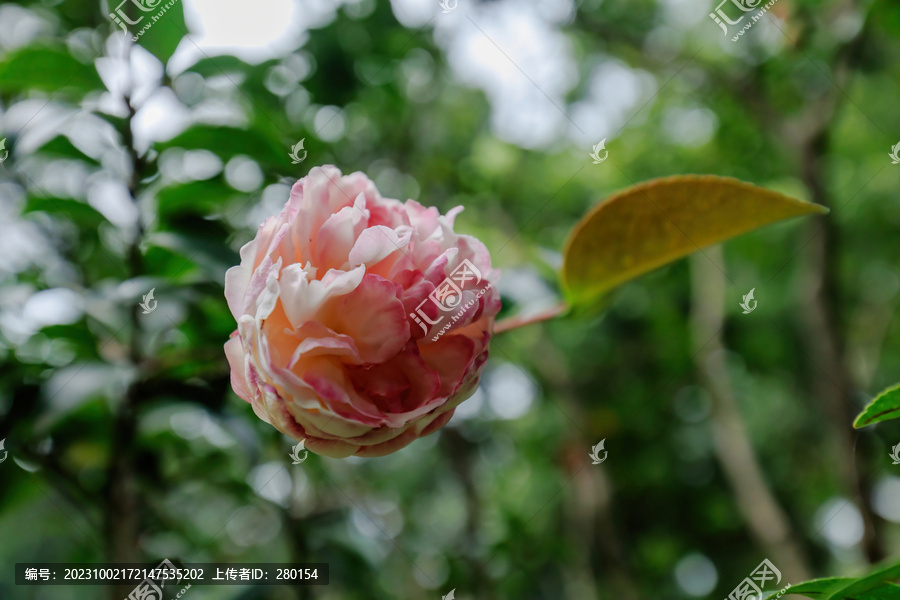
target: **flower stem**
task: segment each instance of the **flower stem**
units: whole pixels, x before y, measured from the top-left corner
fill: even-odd
[[[499,334],[523,326],[555,318],[565,313],[569,308],[566,303],[560,303],[550,308],[533,315],[527,316],[516,315],[495,323],[493,330],[493,334]]]

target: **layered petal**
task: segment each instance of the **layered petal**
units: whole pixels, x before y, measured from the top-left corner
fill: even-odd
[[[454,232],[454,221],[462,206],[442,216],[436,208],[381,197],[373,183],[362,172],[344,176],[334,166],[316,167],[295,185],[281,213],[264,221],[254,239],[241,248],[241,262],[226,273],[224,296],[239,326],[225,345],[235,394],[250,403],[258,416],[292,438],[306,441],[307,450],[329,456],[383,456],[443,427],[457,406],[474,391],[487,356],[493,320],[500,307],[488,251],[478,239]]]

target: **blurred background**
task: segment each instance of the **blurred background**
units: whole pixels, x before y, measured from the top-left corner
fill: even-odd
[[[883,0],[779,0],[735,42],[731,39],[749,19],[723,29],[709,15],[718,9],[736,21],[740,2],[714,5],[714,0],[372,0],[177,0],[132,43],[164,3],[81,0],[4,1],[0,9],[0,431],[8,456],[0,465],[0,599],[124,599],[127,588],[14,586],[13,563],[35,561],[329,562],[329,587],[192,587],[184,597],[200,599],[439,599],[453,589],[460,600],[724,598],[766,557],[783,573],[779,588],[807,577],[856,573],[900,550],[900,470],[887,455],[900,438],[896,421],[857,432],[849,424],[871,395],[900,380],[898,167],[887,156],[900,137],[900,5]],[[278,212],[296,178],[325,163],[370,174],[384,195],[448,209],[464,204],[456,229],[482,238],[502,272],[503,316],[535,314],[558,302],[561,247],[578,218],[610,193],[651,178],[692,172],[732,176],[831,207],[831,215],[771,226],[662,269],[620,288],[602,316],[563,319],[498,334],[481,387],[442,431],[385,458],[310,459],[292,466],[289,440],[264,423],[232,391],[222,346],[235,325],[223,297],[223,275],[265,216]],[[602,439],[609,456],[596,466],[587,454]],[[738,305],[752,287],[759,307],[748,315]],[[595,165],[588,154],[603,139],[609,156]],[[145,315],[138,305],[152,288],[157,308]],[[137,22],[125,34],[109,13]]]

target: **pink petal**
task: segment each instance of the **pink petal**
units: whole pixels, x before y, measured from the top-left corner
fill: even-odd
[[[445,335],[436,342],[423,344],[420,348],[422,358],[429,369],[438,373],[441,385],[439,395],[446,398],[457,392],[471,366],[476,353],[479,349],[473,339],[460,335]]]
[[[240,339],[236,332],[234,332],[224,346],[225,352],[231,371],[231,384],[234,391],[239,397],[250,403],[253,396],[250,391],[244,374],[246,369],[245,358]]]
[[[375,226],[364,230],[356,241],[349,255],[349,264],[354,267],[360,265],[372,266],[396,252],[403,252],[408,244],[413,231],[408,228],[403,228],[398,231],[382,226]]]
[[[338,299],[322,317],[322,322],[334,331],[351,337],[355,342],[363,361],[370,363],[384,362],[401,350],[410,336],[410,330],[403,304],[397,297],[397,286],[379,276],[366,274],[356,289]]]
[[[316,270],[295,264],[282,269],[280,283],[281,288],[280,293],[285,312],[294,327],[298,327],[308,320],[321,319],[319,313],[332,299],[348,294],[359,286],[365,274],[365,267],[359,267],[350,271],[334,270],[328,271],[320,281],[315,279]]]
[[[427,404],[437,396],[441,388],[441,383],[438,373],[429,368],[420,355],[415,343],[410,342],[404,350],[389,361],[368,367],[348,367],[349,378],[358,393],[365,396],[383,412],[399,414],[413,411]]]
[[[348,257],[357,239],[363,232],[366,226],[367,215],[356,207],[350,206],[343,208],[337,213],[329,217],[318,231],[318,235],[312,247],[315,266],[319,269],[342,269],[348,265]]]

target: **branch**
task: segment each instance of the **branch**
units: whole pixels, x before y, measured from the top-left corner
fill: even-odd
[[[566,596],[583,600],[597,600],[597,580],[602,580],[609,589],[599,594],[599,598],[614,597],[621,600],[635,600],[641,597],[639,586],[629,560],[628,537],[620,532],[622,520],[617,518],[615,485],[605,469],[589,464],[587,456],[591,442],[577,433],[571,436],[561,452],[564,477],[571,477],[561,508],[565,529],[576,548],[575,558],[564,565],[563,576],[567,579],[563,590]],[[542,348],[540,360],[534,362],[534,367],[557,395],[560,409],[575,422],[588,424],[591,420],[578,400],[579,394],[565,365],[565,358],[551,345]]]
[[[804,344],[818,372],[812,384],[816,395],[822,399],[837,440],[837,454],[835,459],[844,488],[856,495],[855,504],[864,520],[862,547],[869,562],[874,564],[885,557],[884,543],[875,525],[878,519],[870,507],[873,483],[865,457],[858,456],[852,423],[859,409],[854,396],[857,386],[846,359],[846,337],[843,326],[841,295],[836,277],[840,244],[838,228],[833,216],[829,218],[816,217],[809,225],[812,235],[804,250],[804,259],[800,279],[800,288],[804,297],[801,313]],[[850,73],[849,66],[861,48],[869,27],[868,19],[859,34],[838,49],[833,67],[835,88],[829,99],[830,109],[820,111],[813,127],[806,134],[800,146],[803,180],[810,192],[812,201],[832,208],[833,203],[827,188],[825,157],[829,152],[830,128],[844,95],[839,88],[845,87]]]
[[[493,330],[493,334],[499,334],[523,326],[555,318],[565,313],[569,309],[568,304],[561,303],[531,316],[524,316],[518,315],[506,318],[495,323]]]
[[[768,556],[772,556],[791,581],[810,579],[807,561],[791,529],[788,517],[777,501],[764,477],[744,426],[731,383],[725,358],[726,350],[721,335],[724,323],[725,283],[724,275],[715,264],[722,264],[721,246],[716,246],[705,251],[708,256],[697,255],[691,256],[692,298],[691,330],[695,349],[694,359],[702,382],[713,398],[711,425],[715,453],[752,535]]]
[[[133,443],[137,433],[137,406],[139,402],[142,364],[140,312],[137,303],[132,303],[130,310],[131,335],[129,349],[129,359],[137,372],[134,380],[130,383],[115,417],[111,448],[111,462],[108,470],[105,524],[108,558],[109,562],[138,562],[140,556],[139,545],[139,529],[140,525],[138,487]],[[137,208],[139,186],[144,177],[145,161],[138,153],[134,143],[134,118],[136,111],[132,105],[130,97],[126,95],[124,99],[130,113],[121,136],[131,159],[132,172],[129,182],[129,191],[133,203]],[[135,234],[128,249],[128,265],[130,278],[138,277],[143,271],[143,260],[140,249],[143,238],[144,230],[138,210]],[[133,586],[110,586],[110,597],[114,600],[127,596]],[[130,44],[126,50],[127,63],[131,50]]]

